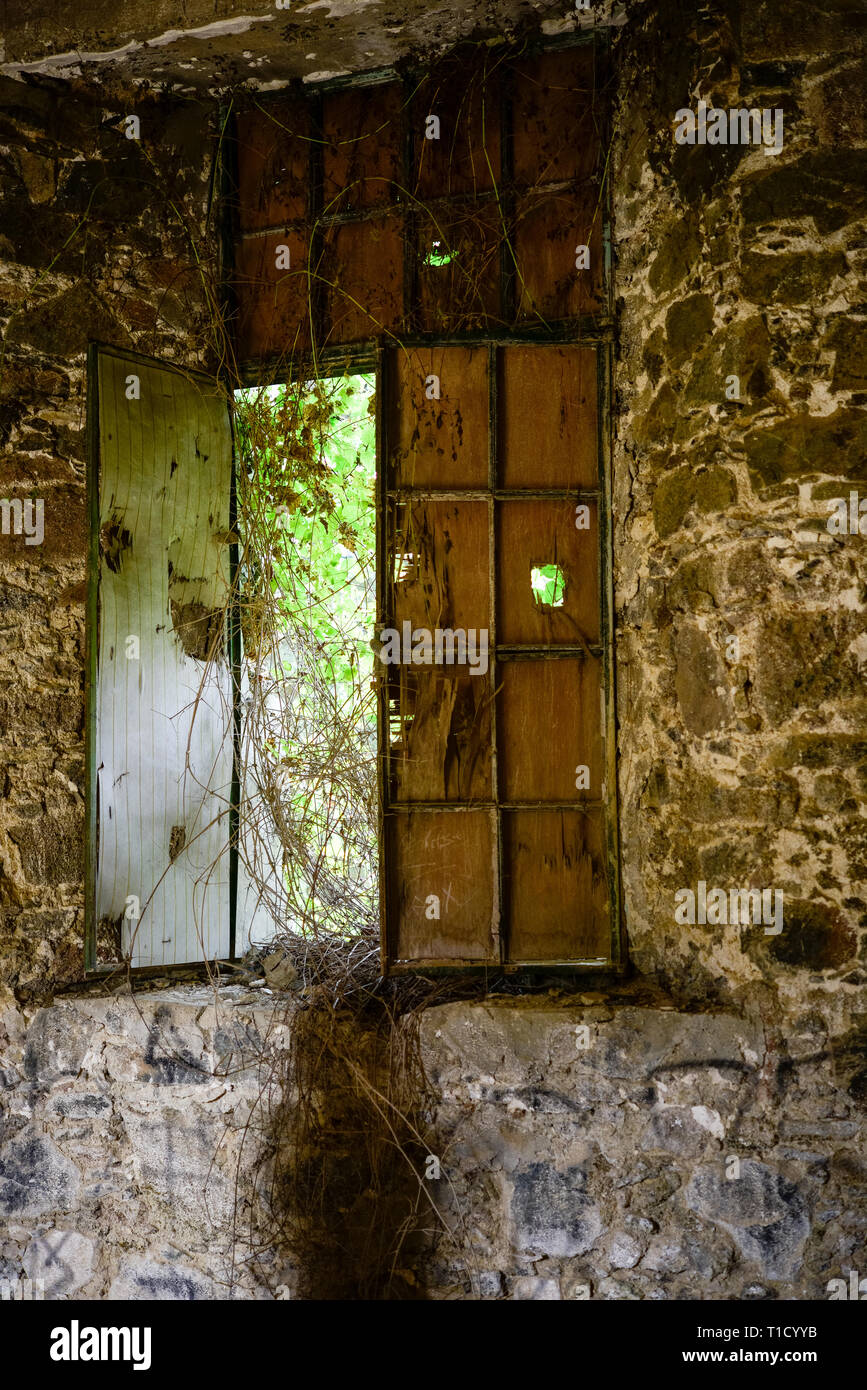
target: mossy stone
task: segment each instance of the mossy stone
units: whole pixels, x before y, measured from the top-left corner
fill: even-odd
[[[806,304],[815,299],[823,297],[834,278],[846,273],[848,263],[842,251],[774,255],[749,251],[744,258],[741,269],[741,285],[746,298],[759,305],[778,303],[788,305]]]

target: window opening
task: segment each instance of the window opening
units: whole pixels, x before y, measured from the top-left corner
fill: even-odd
[[[424,264],[435,267],[444,266],[450,264],[457,256],[459,252],[447,250],[441,240],[434,240],[430,249],[424,257]]]
[[[558,565],[552,563],[537,567],[531,567],[531,586],[536,603],[541,607],[562,607],[564,603],[565,585],[565,577],[563,571]]]
[[[375,616],[375,376],[354,374],[237,391],[234,398],[238,459],[239,608],[242,640],[239,838],[238,951],[271,939],[276,931],[326,931],[345,938],[378,921],[377,774],[377,725],[372,638]]]

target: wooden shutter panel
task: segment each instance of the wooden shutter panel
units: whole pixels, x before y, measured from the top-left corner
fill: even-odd
[[[96,568],[98,635],[91,631],[91,824],[98,836],[91,895],[98,953],[112,936],[134,967],[182,963],[229,955],[229,806],[232,776],[231,683],[226,644],[226,609],[229,586],[229,516],[232,452],[226,396],[213,382],[146,359],[100,348],[91,355],[91,390],[97,393],[96,458],[92,458],[92,516],[98,529]]]
[[[390,663],[381,670],[385,844],[385,961],[391,970],[438,965],[607,964],[614,952],[604,651],[602,644],[601,460],[597,418],[597,349],[568,345],[400,349],[385,355],[385,587],[380,600],[385,628],[398,632],[442,628],[488,630],[488,670],[438,663]],[[533,587],[533,574],[554,567],[560,579],[555,602],[542,602]],[[440,398],[428,401],[423,387],[433,373],[439,378]]]

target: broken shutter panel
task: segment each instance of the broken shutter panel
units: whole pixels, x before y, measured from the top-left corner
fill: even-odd
[[[94,782],[98,817],[95,904],[98,942],[113,938],[134,967],[185,963],[229,955],[229,807],[232,778],[232,706],[225,619],[230,585],[229,518],[232,454],[227,400],[213,382],[143,359],[100,348],[96,358],[98,386],[99,621],[95,679]]]
[[[573,345],[435,347],[385,354],[386,547],[380,610],[393,645],[381,672],[384,709],[385,957],[388,967],[561,963],[600,966],[612,961],[614,949],[604,693],[610,653],[603,645],[600,533],[601,467],[597,412],[597,350]],[[466,658],[438,657],[436,631],[466,634]]]
[[[259,100],[237,120],[239,215],[235,252],[239,360],[281,360],[419,332],[444,337],[530,325],[537,327],[605,311],[603,215],[606,157],[600,98],[608,79],[604,39],[534,56],[469,44],[445,56],[424,73],[407,74],[404,81],[311,95],[306,101],[286,96]]]

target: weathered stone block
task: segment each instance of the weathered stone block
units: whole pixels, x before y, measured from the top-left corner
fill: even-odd
[[[211,1215],[221,1220],[231,1215],[233,1196],[232,1182],[215,1159],[224,1136],[218,1111],[212,1118],[195,1105],[183,1111],[169,1105],[155,1110],[140,1111],[122,1103],[121,1109],[132,1152],[132,1158],[137,1180],[166,1199],[193,1208],[205,1202]]]
[[[555,1301],[560,1301],[560,1290],[558,1281],[553,1279],[531,1276],[520,1276],[512,1282],[512,1300]]]
[[[90,1020],[72,1007],[55,1005],[38,1011],[26,1034],[24,1057],[24,1071],[29,1080],[45,1085],[64,1077],[77,1075],[81,1068],[89,1043],[91,1031]]]
[[[675,224],[660,237],[658,250],[648,275],[650,286],[656,294],[663,295],[671,292],[682,282],[700,260],[702,246],[697,217],[691,211],[676,220]]]
[[[25,1220],[53,1210],[66,1211],[74,1207],[80,1185],[80,1175],[75,1165],[64,1156],[51,1140],[33,1126],[28,1126],[6,1145],[0,1157],[0,1212]]]
[[[702,736],[726,726],[732,716],[732,702],[729,676],[718,650],[703,630],[693,623],[684,622],[680,625],[675,635],[676,690],[685,725],[690,732]]]
[[[23,1262],[29,1278],[43,1280],[46,1297],[55,1299],[70,1298],[92,1278],[94,1258],[94,1241],[74,1230],[57,1229],[48,1232],[32,1241],[24,1254]]]
[[[713,468],[697,473],[689,466],[665,476],[657,486],[654,493],[653,508],[654,525],[661,540],[679,528],[692,508],[702,514],[725,510],[737,499],[737,484],[733,473],[725,468]]]
[[[593,1201],[585,1192],[586,1178],[582,1168],[571,1167],[561,1172],[549,1164],[535,1163],[514,1175],[510,1210],[515,1248],[527,1254],[557,1256],[579,1255],[589,1250],[603,1230],[601,1217]]]
[[[731,1235],[745,1256],[759,1264],[766,1277],[776,1279],[788,1278],[798,1265],[810,1227],[806,1203],[796,1187],[764,1164],[750,1160],[741,1163],[739,1178],[727,1179],[721,1166],[701,1168],[692,1178],[685,1192],[687,1205],[701,1216],[725,1228]]]
[[[833,232],[862,216],[867,208],[867,150],[839,150],[831,160],[826,153],[808,152],[788,164],[765,170],[744,179],[741,211],[746,225],[758,225],[807,216],[812,217],[820,234]]]
[[[21,823],[10,827],[9,836],[20,852],[22,868],[29,883],[38,884],[77,883],[83,876],[83,811],[71,811],[64,817],[46,816],[37,822]]]
[[[226,1298],[228,1290],[217,1285],[206,1275],[192,1266],[164,1263],[148,1257],[132,1257],[122,1264],[120,1272],[111,1285],[108,1297],[112,1300],[155,1301],[168,1300],[197,1301]]]
[[[711,341],[698,354],[684,394],[687,407],[726,402],[727,378],[734,375],[740,379],[741,410],[758,403],[769,389],[766,375],[770,352],[770,342],[766,325],[761,315],[750,315],[718,329]]]
[[[714,302],[708,294],[696,293],[674,303],[667,312],[665,323],[669,357],[674,366],[680,366],[685,360],[695,358],[704,346],[705,340],[712,330],[714,321]]]
[[[837,315],[831,320],[823,341],[823,346],[834,350],[835,354],[833,375],[831,383],[832,391],[853,391],[862,392],[867,390],[867,324],[863,318],[854,318],[850,315]]]
[[[825,613],[782,613],[764,620],[756,649],[754,683],[756,705],[772,725],[776,726],[801,708],[815,706],[829,699],[840,699],[860,693],[860,676],[854,659],[841,651],[841,641],[851,620],[843,614],[832,623]]]
[[[655,1111],[644,1133],[642,1144],[642,1151],[664,1150],[671,1153],[696,1157],[704,1153],[708,1147],[711,1136],[697,1121],[691,1110],[685,1107],[671,1106]]]
[[[608,1262],[611,1269],[626,1269],[633,1268],[639,1261],[643,1252],[641,1243],[634,1237],[624,1232],[617,1232],[612,1236],[608,1246]]]
[[[788,966],[798,966],[815,971],[839,968],[856,955],[858,940],[856,932],[839,909],[826,902],[792,899],[785,903],[783,932],[778,936],[767,939],[767,947],[773,958]]]
[[[840,251],[775,254],[748,251],[741,263],[741,282],[744,294],[754,303],[763,307],[775,303],[795,305],[823,298],[829,291],[835,278],[845,274],[848,268],[846,256]]]
[[[49,1111],[61,1117],[71,1119],[92,1119],[100,1117],[106,1117],[111,1108],[110,1101],[106,1095],[84,1092],[74,1092],[51,1097],[48,1103]]]
[[[847,479],[867,480],[867,412],[841,406],[831,414],[822,416],[802,413],[755,428],[745,435],[744,445],[754,488],[769,487],[791,479],[813,474],[825,474]]]

